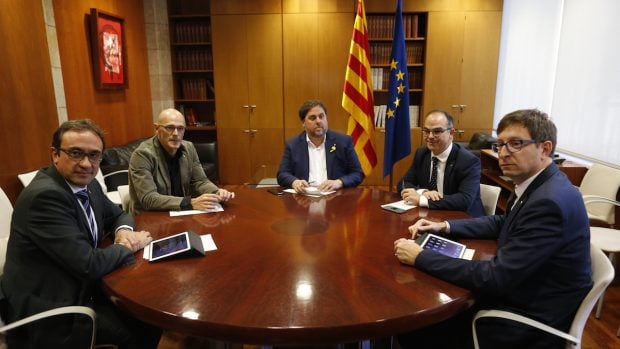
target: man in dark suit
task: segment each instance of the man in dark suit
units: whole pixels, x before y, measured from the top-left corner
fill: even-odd
[[[452,142],[454,133],[454,124],[453,117],[445,111],[433,110],[426,115],[422,131],[427,145],[417,149],[411,166],[398,184],[398,190],[405,201],[414,205],[434,209],[456,210],[463,211],[475,217],[484,215],[485,211],[480,198],[480,174],[481,170],[480,159],[459,145]]]
[[[0,286],[7,308],[7,320],[12,322],[36,313],[61,306],[82,305],[94,308],[97,314],[97,343],[115,344],[122,348],[156,348],[161,332],[122,313],[100,292],[100,278],[119,267],[134,262],[134,253],[152,240],[149,231],[133,231],[134,220],[105,196],[97,180],[93,180],[98,172],[104,146],[103,130],[88,120],[75,120],[63,123],[53,135],[51,153],[53,166],[41,169],[30,184],[20,194],[13,213],[5,267]],[[65,316],[42,320],[9,332],[8,343],[10,348],[84,348],[90,343],[90,324],[79,316]],[[114,243],[102,249],[99,245],[106,233],[111,233]]]
[[[591,287],[590,235],[588,218],[580,193],[552,161],[556,143],[556,128],[546,114],[536,110],[519,110],[506,115],[498,124],[498,142],[492,146],[499,154],[499,163],[504,175],[510,177],[515,185],[515,200],[510,200],[506,214],[463,220],[433,222],[422,219],[409,228],[414,238],[421,232],[430,231],[456,238],[480,238],[497,239],[498,246],[497,255],[489,261],[474,261],[450,258],[429,250],[424,250],[412,240],[402,239],[395,241],[395,254],[402,263],[409,264],[440,278],[471,290],[476,294],[477,303],[474,309],[489,308],[508,310],[534,319],[566,332],[580,303]],[[565,340],[508,320],[485,318],[478,322],[478,333],[482,348],[563,348]],[[470,333],[472,311],[459,319],[463,322],[451,321],[438,325],[434,329],[449,325],[453,334],[459,327],[466,336]],[[416,336],[414,342],[419,346],[427,335]]]
[[[351,187],[359,185],[364,177],[359,160],[355,152],[351,137],[340,133],[328,130],[327,111],[325,106],[320,100],[308,100],[300,107],[299,116],[304,132],[297,136],[290,139],[286,142],[285,149],[277,175],[278,185],[285,187],[291,187],[296,191],[302,193],[309,187],[315,187],[321,191],[337,190],[343,187]]]

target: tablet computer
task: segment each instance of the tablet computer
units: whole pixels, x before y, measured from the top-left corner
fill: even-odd
[[[198,253],[204,255],[205,253],[202,244],[200,236],[190,231],[187,231],[157,240],[151,241],[150,246],[149,261],[155,261],[174,256],[186,254]]]
[[[462,258],[466,250],[466,246],[462,244],[437,235],[432,234],[428,233],[423,239],[420,246],[425,249],[429,249],[440,253],[447,256],[455,258]]]

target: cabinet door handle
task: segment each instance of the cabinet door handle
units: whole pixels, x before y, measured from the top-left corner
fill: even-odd
[[[249,133],[247,134],[251,133],[251,130],[250,129],[246,129],[241,132],[245,133]]]
[[[256,133],[259,131],[256,129],[252,129],[251,128],[250,133]]]

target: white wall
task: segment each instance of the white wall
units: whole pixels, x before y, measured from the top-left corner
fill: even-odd
[[[590,160],[601,162],[620,168],[620,47],[617,43],[620,38],[620,21],[615,20],[620,11],[620,0],[504,0],[503,18],[494,125],[507,113],[517,109],[538,108],[550,114],[558,128],[558,150]]]

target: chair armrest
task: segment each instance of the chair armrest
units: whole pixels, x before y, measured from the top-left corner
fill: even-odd
[[[567,333],[558,330],[552,327],[540,322],[521,315],[506,311],[498,310],[479,310],[472,321],[472,332],[475,348],[478,349],[479,347],[475,325],[477,320],[481,318],[488,317],[502,318],[507,319],[528,325],[539,329],[546,332],[565,339],[575,344],[581,343],[579,339]]]
[[[590,203],[606,203],[611,204],[616,206],[620,206],[620,202],[609,198],[597,195],[583,195],[584,202],[586,205]]]
[[[19,320],[7,325],[0,327],[0,333],[5,333],[10,330],[35,321],[46,318],[59,315],[66,314],[82,314],[87,316],[92,320],[91,349],[94,345],[96,325],[95,327],[95,313],[94,309],[88,307],[82,306],[67,306],[48,310],[27,317],[23,319]]]

